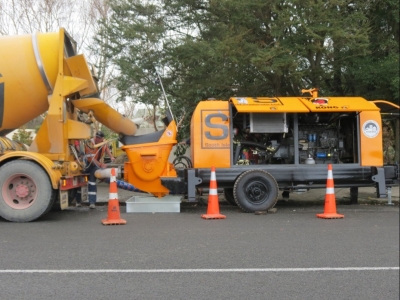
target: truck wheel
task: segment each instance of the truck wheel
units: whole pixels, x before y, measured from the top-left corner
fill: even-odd
[[[233,188],[224,188],[224,193],[225,199],[229,204],[233,206],[237,206],[236,201],[235,203],[233,192]]]
[[[0,169],[0,216],[8,221],[17,222],[27,222],[32,221],[40,217],[50,209],[55,199],[56,193],[52,188],[51,183],[47,174],[41,167],[32,161],[22,160],[16,160],[5,164]]]
[[[260,170],[249,170],[240,175],[235,182],[233,189],[235,202],[242,210],[246,212],[265,211],[273,207],[276,203],[278,199],[278,185],[274,177],[268,172]]]

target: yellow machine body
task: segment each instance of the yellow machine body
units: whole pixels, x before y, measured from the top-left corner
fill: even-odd
[[[44,82],[37,60],[38,56],[40,55],[46,58],[46,62],[41,61],[42,71],[47,73],[46,79],[49,87],[54,86],[56,81],[58,68],[58,51],[54,51],[59,48],[58,33],[50,34],[25,35],[17,36],[4,36],[0,37],[0,84],[2,85],[0,97],[0,135],[4,135],[16,129],[40,115],[46,112],[49,106],[48,99],[49,92]],[[46,47],[39,47],[44,43],[54,52],[49,55],[39,51],[46,51]],[[37,53],[34,50],[33,41],[34,41]]]
[[[89,113],[97,120],[117,133],[133,135],[136,131],[136,125],[113,109],[96,96],[98,91],[90,69],[83,55],[76,55],[73,41],[62,28],[58,33],[39,33],[31,35],[12,36],[0,37],[0,131],[0,135],[4,135],[20,127],[35,118],[47,112],[46,116],[31,146],[30,151],[39,153],[54,161],[66,161],[71,160],[69,148],[70,141],[74,139],[85,139],[90,138],[90,127],[77,119],[77,108],[83,112]]]
[[[89,117],[100,122],[115,132],[124,135],[134,135],[137,129],[135,124],[98,98],[98,91],[94,77],[84,56],[76,53],[75,42],[62,27],[59,32],[49,33],[38,33],[30,35],[6,36],[0,36],[0,136],[4,136],[39,116],[43,115],[44,119],[28,151],[17,151],[21,149],[4,137],[1,138],[0,149],[0,172],[1,166],[18,159],[31,160],[48,174],[53,189],[60,192],[60,197],[65,198],[67,190],[84,186],[87,179],[81,164],[77,163],[77,158],[71,150],[74,140],[82,140],[91,138],[90,125],[78,120],[78,112],[87,113]],[[12,206],[11,196],[3,193],[3,197]],[[17,175],[10,175],[9,180],[19,177]]]

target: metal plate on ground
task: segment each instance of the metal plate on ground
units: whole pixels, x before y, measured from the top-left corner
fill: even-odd
[[[181,196],[175,196],[169,195],[161,198],[157,198],[153,196],[134,196],[130,198],[126,202],[126,213],[148,213],[173,212],[178,213],[180,212]]]

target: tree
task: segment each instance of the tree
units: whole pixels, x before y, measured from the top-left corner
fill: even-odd
[[[272,0],[171,0],[157,1],[111,0],[112,22],[104,25],[100,33],[110,41],[108,52],[119,73],[115,78],[122,94],[156,106],[160,100],[160,91],[152,82],[155,65],[162,75],[166,90],[171,99],[173,110],[179,114],[189,115],[199,101],[208,98],[227,99],[232,96],[276,96],[299,95],[302,88],[318,87],[322,95],[357,95],[369,98],[380,96],[389,101],[398,101],[398,65],[390,67],[398,56],[398,3],[393,0],[355,0],[351,1],[297,0],[284,1]],[[188,129],[188,120],[181,125]]]
[[[349,65],[348,75],[354,88],[354,94],[362,95],[368,99],[382,99],[391,101],[399,105],[399,7],[399,2],[391,0],[370,0],[365,3],[364,12],[370,22],[368,34],[369,42],[368,47],[369,55],[362,56],[355,59]]]
[[[117,67],[112,77],[108,80],[108,84],[113,84],[119,92],[117,101],[126,101],[141,102],[152,107],[148,109],[154,112],[152,119],[156,119],[156,114],[157,109],[163,101],[161,97],[161,90],[159,85],[156,81],[156,73],[157,62],[161,61],[161,42],[164,31],[162,19],[159,16],[158,6],[149,4],[141,4],[140,1],[111,1],[110,4],[113,12],[110,18],[102,18],[101,27],[97,35],[96,40],[99,48],[104,49],[107,63],[110,61]],[[157,131],[157,126],[153,126]]]
[[[73,36],[78,43],[78,48],[80,50],[88,31],[89,27],[88,19],[83,17],[86,11],[84,5],[81,1],[73,0],[11,0],[0,0],[0,16],[1,14],[0,32],[2,35],[23,34],[31,34],[37,32],[47,32],[56,31],[61,27],[65,27],[69,33]],[[79,20],[79,26],[76,26],[76,20]]]
[[[33,140],[32,134],[31,131],[26,130],[26,129],[27,128],[23,127],[19,129],[14,133],[12,137],[12,140],[30,146]]]

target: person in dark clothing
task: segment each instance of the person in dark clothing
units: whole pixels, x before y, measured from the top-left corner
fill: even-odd
[[[103,160],[104,155],[107,154],[113,162],[115,159],[110,150],[107,144],[102,145],[98,147],[94,147],[94,146],[103,142],[104,140],[104,132],[98,131],[93,139],[89,140],[86,144],[85,149],[86,167],[84,172],[89,174],[88,185],[88,189],[89,207],[94,210],[97,199],[97,189],[95,173],[98,169],[103,169],[107,167]],[[79,188],[76,197],[76,206],[81,206],[81,192]]]

